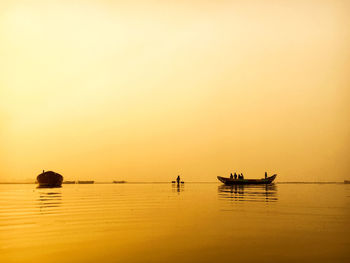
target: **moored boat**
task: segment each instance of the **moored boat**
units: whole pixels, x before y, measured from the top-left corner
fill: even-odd
[[[63,181],[63,184],[74,184],[77,182],[73,181]]]
[[[222,182],[227,185],[247,184],[271,184],[275,179],[277,175],[278,174],[275,174],[271,176],[266,178],[258,179],[234,179],[218,176],[217,175],[218,180]]]
[[[39,185],[39,187],[61,187],[63,180],[63,176],[59,174],[52,171],[43,171],[42,173],[37,176],[37,182]]]
[[[123,180],[121,181],[113,181],[113,183],[118,184],[122,183],[126,183],[127,182]]]
[[[78,184],[94,184],[94,181],[78,181]]]

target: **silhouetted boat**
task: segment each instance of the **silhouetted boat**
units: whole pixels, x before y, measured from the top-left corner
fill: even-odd
[[[172,183],[178,183],[176,181],[172,181]],[[182,184],[184,184],[184,181],[179,182]]]
[[[78,184],[94,184],[94,181],[78,181]]]
[[[260,179],[234,179],[218,176],[217,175],[218,180],[222,182],[227,185],[247,184],[269,184],[273,182],[277,175],[278,174],[275,174],[271,176],[266,178]]]
[[[52,171],[43,171],[43,173],[39,174],[37,177],[37,182],[39,185],[39,187],[61,187],[63,180],[63,176],[59,174]]]
[[[126,181],[113,181],[113,183],[118,184],[122,183],[126,183]]]
[[[63,181],[63,184],[74,184],[77,182],[73,181]]]
[[[350,180],[344,180],[344,184],[350,184]]]

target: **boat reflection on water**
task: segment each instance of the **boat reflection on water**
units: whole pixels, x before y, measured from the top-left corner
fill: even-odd
[[[269,185],[221,185],[218,187],[219,199],[229,199],[233,201],[238,201],[261,202],[275,202],[278,200],[277,193],[277,187],[274,183]]]
[[[39,192],[38,205],[39,203],[40,212],[43,214],[54,214],[61,205],[62,199],[62,193],[59,191],[52,191],[52,189],[42,189]]]

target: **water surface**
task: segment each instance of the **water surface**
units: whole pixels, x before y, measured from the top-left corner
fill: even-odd
[[[233,186],[229,187],[218,184],[202,184],[188,183],[179,187],[169,184],[117,184],[65,185],[61,188],[47,189],[39,189],[32,185],[0,185],[0,262],[221,262],[350,262],[350,185],[338,184],[277,184],[269,186]]]

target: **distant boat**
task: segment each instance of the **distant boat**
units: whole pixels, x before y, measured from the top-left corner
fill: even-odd
[[[94,184],[94,181],[78,181],[78,184]]]
[[[271,184],[274,180],[276,178],[277,174],[275,174],[271,176],[266,178],[260,179],[234,179],[218,176],[217,175],[218,180],[222,182],[227,185],[247,184]]]
[[[63,184],[74,184],[77,182],[73,181],[63,181]]]
[[[43,169],[43,172],[37,176],[37,182],[39,185],[39,187],[61,187],[63,180],[63,176],[59,174],[52,171],[46,171],[46,173]]]
[[[344,180],[344,184],[350,184],[350,180]]]
[[[113,183],[117,184],[126,183],[126,181],[113,181]]]
[[[172,183],[178,183],[176,181],[172,181]],[[182,184],[184,184],[184,181],[179,182]]]

